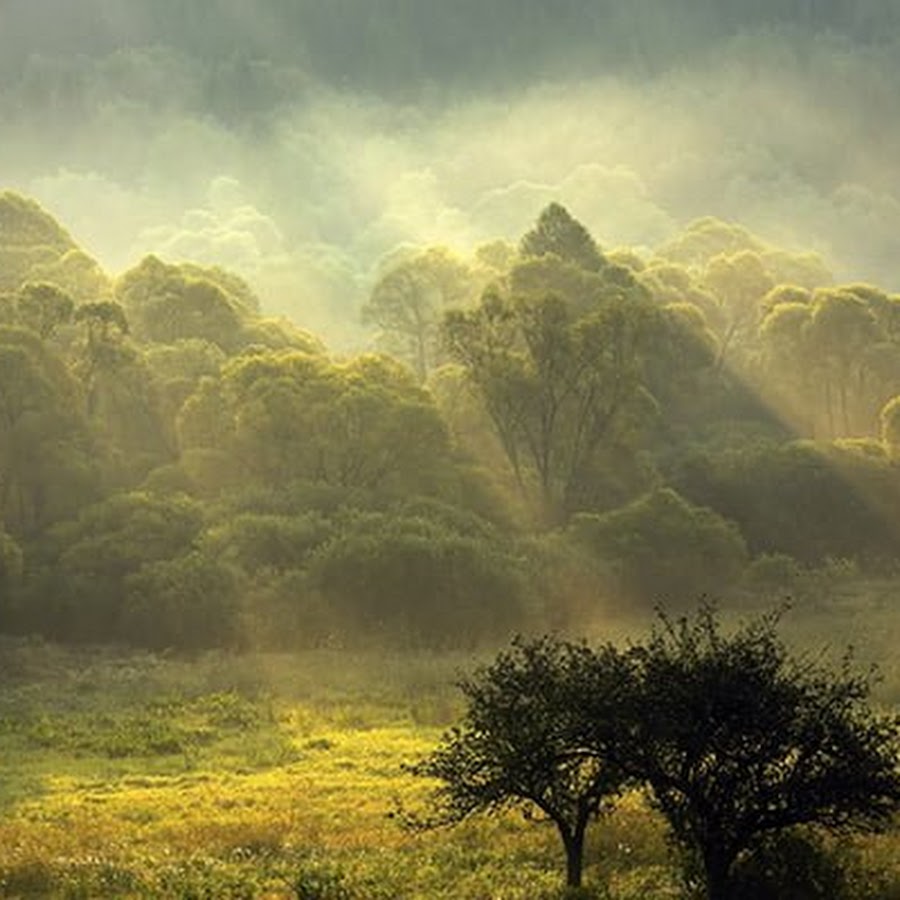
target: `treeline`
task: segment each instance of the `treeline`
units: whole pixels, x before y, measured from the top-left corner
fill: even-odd
[[[690,602],[701,592],[802,591],[823,567],[894,573],[900,515],[900,299],[870,285],[835,285],[821,258],[771,248],[743,229],[717,220],[700,220],[651,255],[600,247],[562,206],[550,205],[517,246],[494,241],[467,258],[441,246],[404,251],[385,260],[362,315],[380,352],[337,359],[318,338],[289,322],[266,317],[248,284],[224,270],[149,258],[112,280],[47,213],[25,198],[5,193],[0,201],[0,628],[66,640],[117,641],[152,647],[338,645],[359,640],[438,646],[494,641],[514,630],[585,625],[604,603],[637,610],[668,598]]]

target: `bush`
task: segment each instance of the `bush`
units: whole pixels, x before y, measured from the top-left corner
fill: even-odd
[[[404,518],[374,514],[355,518],[314,556],[311,566],[311,586],[320,591],[338,626],[352,633],[358,630],[368,636],[379,635],[389,640],[434,646],[470,645],[505,635],[520,625],[524,592],[514,560],[496,539],[460,534],[443,523],[435,523],[423,518]]]
[[[583,514],[574,518],[570,531],[576,540],[592,549],[595,554],[608,562],[616,577],[620,591],[632,599],[646,601],[673,598],[694,600],[713,591],[720,592],[734,582],[742,572],[747,556],[746,546],[737,527],[709,509],[693,506],[671,489],[660,489],[616,511],[603,515]]]

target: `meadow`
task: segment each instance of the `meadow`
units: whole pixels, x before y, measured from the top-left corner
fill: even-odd
[[[553,827],[515,814],[473,819],[454,829],[414,832],[402,827],[403,811],[421,809],[430,786],[405,772],[403,767],[429,751],[462,710],[454,678],[490,655],[318,650],[295,654],[210,654],[189,658],[104,648],[65,649],[38,640],[4,639],[0,651],[0,897],[300,898],[304,900],[487,898],[514,900],[560,897],[562,858]],[[639,794],[631,794],[592,829],[587,855],[585,897],[615,899],[685,897],[661,822]],[[855,898],[900,898],[900,830],[888,835],[840,838],[832,848],[848,868]],[[874,602],[866,617],[850,616],[838,604],[816,616],[823,632],[864,640],[876,652],[889,647],[888,608]],[[888,665],[877,700],[886,705],[896,704],[900,679]]]

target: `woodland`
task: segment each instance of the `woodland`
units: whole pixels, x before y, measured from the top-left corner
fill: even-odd
[[[821,585],[897,577],[900,478],[900,298],[871,283],[836,284],[824,259],[769,245],[738,225],[710,218],[695,221],[651,254],[600,246],[563,205],[550,203],[516,245],[497,239],[464,256],[445,246],[407,248],[384,260],[360,314],[371,335],[370,351],[341,355],[286,319],[267,317],[246,281],[223,269],[146,257],[113,279],[37,202],[8,192],[0,200],[0,629],[72,643],[112,642],[150,649],[287,649],[367,645],[460,648],[494,644],[512,633],[588,628],[605,614],[644,614],[658,602],[684,606],[708,595],[751,604],[759,597],[815,595]]]

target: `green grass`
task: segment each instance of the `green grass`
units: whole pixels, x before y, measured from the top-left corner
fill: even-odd
[[[210,654],[193,660],[110,650],[72,651],[37,642],[3,641],[0,650],[4,688],[0,702],[0,897],[305,898],[309,900],[403,900],[530,900],[560,897],[561,855],[553,828],[515,815],[474,819],[452,830],[413,834],[400,827],[395,810],[420,806],[428,786],[404,772],[403,765],[428,752],[462,710],[453,679],[476,661],[465,655],[310,652],[294,656]],[[662,823],[635,794],[593,828],[587,854],[587,896],[612,900],[679,897],[677,872],[668,853]],[[860,897],[900,897],[900,835],[895,833],[852,844],[859,870]]]

